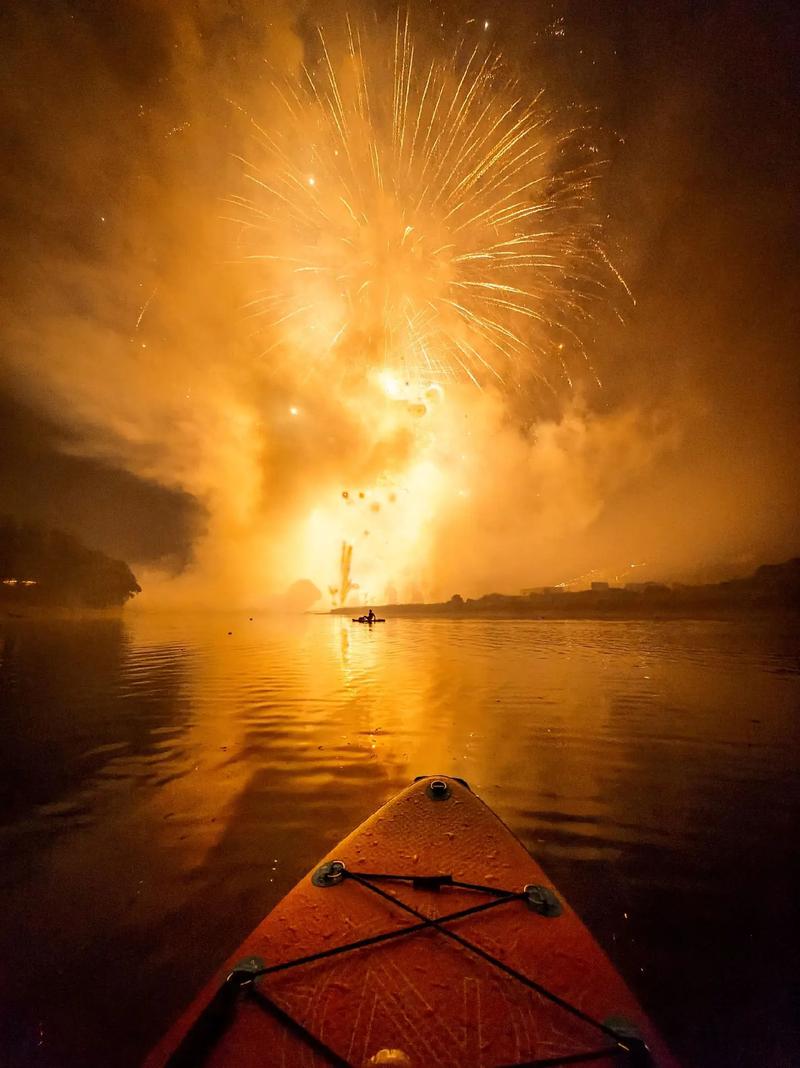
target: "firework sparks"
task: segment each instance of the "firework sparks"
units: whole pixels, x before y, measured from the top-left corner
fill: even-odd
[[[491,381],[513,387],[532,374],[548,379],[554,368],[569,380],[569,353],[583,354],[579,332],[614,273],[601,246],[599,228],[590,211],[592,188],[600,166],[594,150],[581,153],[579,130],[564,130],[539,97],[528,101],[496,53],[482,44],[471,49],[463,43],[448,60],[425,57],[406,20],[398,20],[391,46],[348,22],[343,47],[333,48],[320,30],[318,60],[305,66],[298,81],[275,81],[281,114],[266,129],[254,121],[263,160],[243,163],[254,194],[233,198],[251,248],[248,257],[263,269],[263,288],[248,307],[268,338],[266,352],[327,367],[386,368],[408,381],[467,378],[479,386]]]
[[[413,37],[407,20],[398,19],[389,38],[347,22],[340,35],[319,32],[298,77],[274,79],[268,125],[251,118],[257,147],[242,161],[250,195],[233,197],[244,259],[261,286],[247,307],[265,367],[291,394],[289,416],[302,419],[304,449],[313,447],[318,421],[310,416],[322,396],[334,399],[360,448],[333,468],[330,484],[320,485],[292,543],[293,564],[327,590],[333,604],[344,604],[357,588],[359,599],[394,599],[385,590],[403,590],[415,600],[426,586],[428,546],[444,518],[474,508],[472,430],[504,407],[503,391],[526,386],[532,377],[570,383],[575,361],[586,359],[580,339],[609,286],[625,290],[602,245],[602,232],[593,210],[593,186],[603,165],[594,140],[583,126],[568,128],[561,116],[522,91],[477,24],[471,45],[465,39],[444,58]],[[363,488],[355,496],[340,490],[354,477]],[[481,393],[466,387],[498,387]]]
[[[156,285],[140,309],[135,326],[135,332],[138,332],[139,328],[146,313],[151,303],[155,297],[158,291],[158,285]]]

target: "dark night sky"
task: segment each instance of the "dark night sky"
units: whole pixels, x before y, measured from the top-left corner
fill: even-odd
[[[488,17],[503,53],[562,104],[577,100],[605,133],[611,161],[603,194],[612,249],[638,301],[622,331],[606,325],[598,333],[592,357],[605,387],[590,403],[600,409],[635,403],[676,442],[654,467],[615,490],[597,533],[599,544],[611,542],[620,523],[647,541],[649,530],[671,524],[677,542],[692,543],[705,512],[710,534],[694,561],[688,548],[674,566],[782,558],[797,551],[798,481],[798,181],[800,177],[797,66],[800,13],[792,2],[530,2],[513,0],[500,4],[458,4],[459,20]],[[0,509],[69,529],[93,545],[136,562],[159,561],[178,567],[204,523],[204,507],[181,471],[166,479],[144,444],[133,466],[94,439],[84,415],[50,393],[49,376],[61,342],[60,321],[87,327],[87,357],[74,363],[74,375],[91,374],[91,360],[104,360],[103,332],[127,331],[141,301],[142,278],[155,278],[182,239],[194,205],[223,196],[232,173],[227,161],[211,172],[209,161],[237,149],[235,132],[222,120],[227,95],[241,100],[249,81],[262,77],[261,54],[290,49],[314,21],[316,10],[305,4],[258,5],[240,0],[188,3],[17,0],[0,14],[0,450]],[[161,192],[197,173],[187,187],[190,206],[172,214]],[[114,296],[130,284],[130,307]]]

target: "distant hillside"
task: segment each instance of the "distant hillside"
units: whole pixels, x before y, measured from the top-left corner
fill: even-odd
[[[12,516],[0,516],[0,604],[5,608],[38,606],[103,608],[122,605],[141,590],[134,576],[125,562],[112,559],[101,552],[89,549],[72,536],[60,531],[47,530],[32,524],[17,522]]]

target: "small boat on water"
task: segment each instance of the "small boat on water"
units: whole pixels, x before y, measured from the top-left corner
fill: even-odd
[[[386,622],[385,618],[375,618],[371,619],[367,616],[361,616],[357,618],[352,618],[352,622],[353,622],[371,625],[374,623],[384,623]]]
[[[234,1068],[396,1065],[405,1068],[482,1068],[589,1064],[620,1068],[675,1068],[676,1062],[612,963],[533,858],[500,819],[459,778],[419,777],[337,845],[272,911],[170,1029],[145,1062],[145,1068]]]

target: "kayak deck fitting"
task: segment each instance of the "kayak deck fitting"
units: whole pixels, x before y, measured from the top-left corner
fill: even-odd
[[[428,777],[419,779],[386,804],[341,843],[285,897],[246,940],[219,979],[209,984],[146,1060],[147,1068],[208,1066],[316,1065],[499,1066],[580,1064],[673,1066],[674,1062],[642,1009],[591,935],[513,834],[461,779]]]

